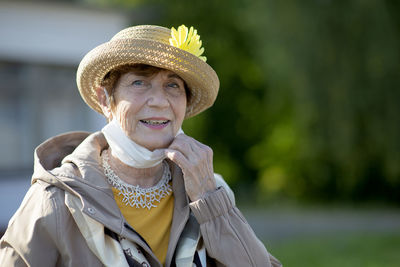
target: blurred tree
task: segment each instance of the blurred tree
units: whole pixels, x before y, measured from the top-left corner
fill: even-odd
[[[202,114],[185,122],[184,131],[214,148],[215,160],[215,171],[221,173],[239,194],[247,195],[254,190],[261,202],[277,196],[288,196],[296,199],[341,200],[351,201],[374,200],[384,200],[400,203],[400,107],[399,66],[400,52],[400,4],[393,0],[380,1],[376,0],[337,1],[325,0],[303,1],[243,0],[195,1],[173,0],[135,1],[143,6],[153,6],[160,16],[152,23],[176,27],[182,24],[195,26],[202,38],[208,62],[218,73],[221,83],[220,93],[214,107]],[[121,3],[130,1],[117,0]]]
[[[400,166],[399,117],[400,107],[398,103],[400,99],[399,82],[399,33],[389,10],[394,14],[398,14],[399,5],[388,7],[384,2],[372,0],[368,1],[310,1],[299,3],[295,1],[259,1],[245,10],[253,18],[246,27],[254,29],[252,33],[265,33],[257,40],[256,51],[261,59],[262,67],[268,75],[270,88],[267,103],[278,100],[283,103],[275,110],[264,110],[270,114],[275,114],[277,121],[271,133],[266,134],[262,143],[255,146],[250,154],[253,161],[260,156],[261,151],[268,151],[264,162],[259,162],[261,187],[266,193],[276,190],[277,180],[279,185],[278,192],[290,195],[330,200],[363,200],[367,199],[400,201]],[[289,114],[289,121],[281,120],[282,114]],[[265,13],[263,17],[254,15],[261,10]],[[277,146],[286,140],[286,149]]]

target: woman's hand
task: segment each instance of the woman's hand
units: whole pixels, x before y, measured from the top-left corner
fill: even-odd
[[[182,168],[186,191],[191,201],[195,201],[203,197],[208,192],[213,192],[216,188],[216,184],[213,169],[213,152],[211,148],[184,134],[179,134],[165,151],[167,158],[168,158]]]

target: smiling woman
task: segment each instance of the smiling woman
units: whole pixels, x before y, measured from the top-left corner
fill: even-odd
[[[221,176],[214,174],[212,148],[183,133],[181,127],[184,120],[202,112],[214,103],[219,89],[219,80],[215,72],[206,62],[200,40],[196,30],[182,26],[176,30],[156,26],[146,25],[127,28],[116,35],[108,42],[93,49],[82,59],[77,72],[77,82],[81,96],[89,106],[106,117],[108,123],[100,132],[91,133],[74,132],[54,137],[39,146],[35,152],[35,170],[30,188],[20,208],[10,222],[9,226],[0,243],[0,266],[11,266],[280,266],[279,262],[267,252],[236,206],[233,193]]]

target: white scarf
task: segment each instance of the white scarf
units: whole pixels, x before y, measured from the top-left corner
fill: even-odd
[[[136,143],[127,136],[123,131],[117,120],[114,119],[106,125],[102,130],[103,133],[112,151],[112,155],[116,157],[121,161],[126,164],[132,167],[139,168],[147,168],[155,166],[161,163],[166,157],[164,154],[164,149],[158,149],[151,151],[144,147]],[[182,129],[180,128],[177,134],[183,133]]]

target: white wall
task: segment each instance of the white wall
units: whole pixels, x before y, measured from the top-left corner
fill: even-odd
[[[128,22],[127,18],[117,13],[89,9],[63,5],[57,5],[46,3],[7,3],[0,2],[0,59],[15,60],[22,60],[26,62],[37,62],[57,64],[69,64],[76,65],[87,52],[96,46],[108,40],[116,33],[123,28],[127,26]]]

